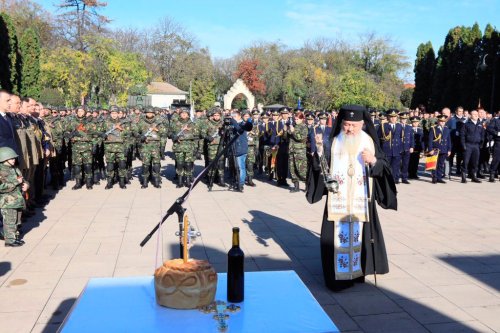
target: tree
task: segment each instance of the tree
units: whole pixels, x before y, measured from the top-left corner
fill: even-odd
[[[39,38],[33,29],[27,29],[22,36],[19,45],[22,58],[21,83],[21,96],[30,97],[37,99],[39,98],[41,89],[40,82],[40,56],[41,54]]]
[[[5,13],[0,13],[0,87],[9,91],[15,94],[19,94],[20,82],[20,75],[21,59],[18,52],[18,41],[14,25],[9,15]]]
[[[431,43],[430,41],[424,44],[423,43],[418,46],[414,68],[415,78],[415,87],[411,101],[411,107],[414,108],[421,104],[428,105],[431,97],[432,82],[436,59],[435,58],[435,54]]]
[[[88,49],[90,40],[94,37],[107,31],[106,26],[110,21],[107,17],[99,14],[98,11],[107,6],[106,3],[95,0],[61,0],[57,6],[61,10],[67,10],[58,15],[57,27],[60,35],[64,37],[67,43],[72,47],[80,51],[84,51]]]
[[[242,79],[250,91],[255,94],[256,93],[264,94],[266,90],[266,84],[261,80],[262,71],[258,69],[259,65],[259,61],[254,59],[245,59],[240,62],[234,74],[234,78],[237,79],[239,78]]]
[[[404,107],[410,108],[412,104],[412,100],[414,93],[414,88],[407,88],[402,91],[400,99],[401,102]]]

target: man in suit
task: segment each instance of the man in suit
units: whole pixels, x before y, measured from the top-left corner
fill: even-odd
[[[432,171],[432,184],[441,183],[446,183],[443,179],[445,172],[445,162],[447,157],[451,154],[451,150],[450,133],[449,129],[445,126],[447,118],[445,115],[440,115],[436,117],[437,119],[437,125],[433,126],[429,129],[429,134],[428,143],[427,147],[430,155],[438,154],[437,164],[436,169]]]
[[[0,147],[8,147],[19,153],[17,147],[15,137],[15,133],[8,115],[7,114],[10,108],[11,96],[8,92],[4,90],[0,90]]]
[[[399,111],[396,109],[389,109],[386,114],[389,121],[380,125],[377,130],[381,145],[386,157],[388,160],[392,170],[392,175],[396,184],[399,184],[401,160],[401,154],[403,150],[402,139],[402,133],[403,125],[397,122]]]

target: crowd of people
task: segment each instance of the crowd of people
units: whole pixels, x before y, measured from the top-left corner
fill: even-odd
[[[253,187],[256,176],[282,186],[290,188],[290,192],[300,192],[300,182],[305,182],[312,158],[320,144],[329,159],[331,132],[337,117],[337,111],[327,112],[285,108],[262,111],[213,108],[209,110],[196,110],[192,115],[188,106],[174,106],[170,108],[130,107],[90,108],[82,105],[76,108],[45,106],[31,98],[23,98],[0,89],[0,159],[3,167],[0,171],[0,207],[2,211],[4,230],[1,236],[9,246],[22,246],[22,230],[20,221],[34,214],[35,208],[46,204],[49,198],[44,192],[47,185],[58,191],[73,179],[72,189],[91,188],[105,181],[104,189],[110,189],[117,185],[124,190],[133,178],[132,162],[138,158],[142,163],[140,181],[143,190],[150,184],[158,189],[162,184],[161,161],[165,159],[167,141],[172,140],[172,155],[175,161],[175,175],[172,180],[177,188],[192,186],[194,174],[194,161],[203,158],[206,167],[225,148],[234,136],[239,136],[203,179],[210,191],[214,184],[242,193],[245,185]],[[418,179],[422,172],[419,165],[423,156],[437,155],[437,166],[432,172],[432,183],[442,183],[455,172],[465,184],[469,177],[474,183],[487,176],[492,183],[497,178],[500,159],[500,125],[499,114],[494,115],[482,109],[467,111],[459,107],[452,116],[449,108],[430,113],[422,106],[415,110],[403,111],[392,109],[384,111],[369,109],[381,146],[390,165],[395,183],[409,184],[409,180]],[[7,194],[21,196],[23,200],[3,199]],[[9,212],[4,213],[5,209],[14,209],[16,214]],[[6,233],[6,219],[11,229]],[[7,178],[15,182],[7,185]]]

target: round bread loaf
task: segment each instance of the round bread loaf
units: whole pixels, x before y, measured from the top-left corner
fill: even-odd
[[[215,296],[217,284],[217,275],[214,269],[207,261],[191,259],[184,263],[183,259],[166,260],[163,265],[155,270],[155,288],[156,300],[159,305],[179,309],[193,309],[202,306],[206,306],[213,302]]]

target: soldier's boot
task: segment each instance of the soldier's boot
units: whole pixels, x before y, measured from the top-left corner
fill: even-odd
[[[143,176],[141,187],[141,189],[144,189],[148,187],[148,177],[144,175]]]
[[[126,177],[119,177],[119,185],[121,189],[126,189],[126,185],[125,180]]]
[[[494,183],[495,183],[495,179],[494,172],[491,172],[489,176],[489,182]]]
[[[75,165],[73,168],[73,173],[75,180],[75,185],[71,188],[74,190],[76,190],[82,188],[82,182],[81,167]]]
[[[107,168],[107,184],[105,188],[107,190],[112,188],[114,184],[113,176],[114,164],[115,163],[109,162],[108,161]]]
[[[92,165],[90,164],[85,164],[84,167],[84,171],[86,186],[87,189],[91,189],[93,188],[92,175]]]
[[[100,170],[101,176],[100,174],[101,179],[105,179],[107,178],[106,171],[104,168]]]
[[[156,188],[161,188],[160,181],[160,177],[156,176],[154,177],[153,178],[153,186]]]
[[[176,161],[174,157],[174,169],[177,170],[178,170],[177,161],[177,159]],[[174,175],[173,179],[174,183],[177,179],[178,181],[178,176],[177,171]]]
[[[257,185],[253,182],[253,178],[252,176],[248,176],[248,185],[252,187],[254,187]]]
[[[183,176],[181,176],[177,175],[177,183],[176,188],[182,188],[183,186]]]
[[[131,184],[130,180],[133,178],[132,171],[132,170],[130,167],[127,171],[126,180],[126,184]]]
[[[153,186],[156,188],[160,188],[161,178],[160,173],[161,169],[161,165],[156,163],[152,165],[153,177]]]
[[[297,181],[295,181],[293,182],[294,186],[290,191],[290,193],[295,193],[300,191],[299,182]]]
[[[465,172],[462,172],[461,177],[461,183],[467,183],[466,175]]]

